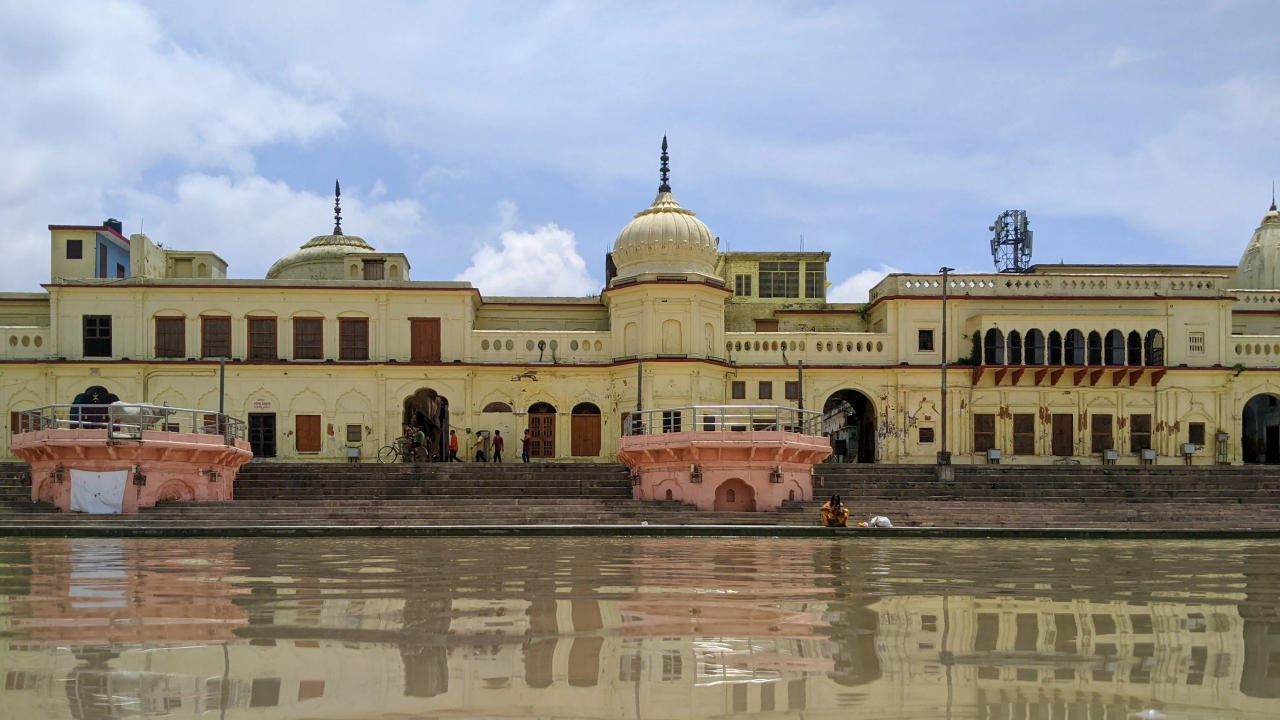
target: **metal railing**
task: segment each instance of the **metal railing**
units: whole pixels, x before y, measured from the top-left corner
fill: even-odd
[[[623,428],[623,435],[659,434],[672,432],[767,431],[781,431],[817,435],[821,432],[822,413],[792,407],[748,405],[701,405],[630,412]]]
[[[14,433],[61,429],[107,429],[109,439],[141,439],[143,430],[150,430],[222,436],[228,443],[246,438],[245,421],[214,411],[132,403],[116,403],[103,405],[51,405],[19,412],[17,427],[11,428]]]

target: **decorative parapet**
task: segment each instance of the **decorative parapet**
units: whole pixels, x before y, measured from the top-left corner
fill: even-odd
[[[740,364],[769,364],[792,365],[799,360],[811,365],[830,364],[851,365],[855,364],[884,365],[897,363],[897,336],[888,333],[826,332],[726,332],[726,354],[731,361]]]
[[[1250,367],[1275,367],[1280,366],[1280,335],[1231,335],[1228,345],[1232,353],[1232,363]]]
[[[958,275],[950,274],[947,293],[952,297],[971,295],[1008,298],[1017,297],[1117,297],[1151,296],[1211,299],[1235,295],[1238,291],[1226,289],[1227,276],[1209,275],[1184,275],[1076,274],[1068,275],[1026,274],[988,274]],[[870,303],[888,297],[940,297],[942,293],[942,275],[901,275],[889,275],[869,292]]]
[[[1264,312],[1271,311],[1280,313],[1280,290],[1261,290],[1233,289],[1229,292],[1236,300],[1232,307],[1232,312]]]
[[[608,331],[534,331],[476,330],[471,333],[470,354],[474,362],[517,363],[603,363],[613,360],[612,333]]]
[[[51,328],[46,326],[1,326],[0,331],[0,360],[11,360],[41,359],[50,357],[53,352],[51,340]]]

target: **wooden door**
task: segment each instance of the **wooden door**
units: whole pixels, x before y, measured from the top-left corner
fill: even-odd
[[[571,455],[581,457],[590,457],[599,455],[601,440],[601,416],[597,414],[582,414],[574,413],[572,417],[571,429],[572,433],[571,444]]]
[[[430,318],[409,318],[411,327],[411,362],[440,362],[441,354],[441,330],[440,317]]]
[[[274,413],[249,413],[248,418],[248,436],[252,451],[255,457],[276,457],[276,417]]]
[[[529,414],[530,444],[530,456],[534,458],[553,458],[555,454],[555,414],[546,413]]]
[[[319,452],[321,448],[321,415],[316,415],[295,415],[296,447],[297,452]]]
[[[1070,456],[1074,454],[1074,416],[1070,414],[1052,414],[1052,426],[1051,453],[1056,456]]]

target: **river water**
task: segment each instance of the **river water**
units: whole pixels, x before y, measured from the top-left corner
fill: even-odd
[[[0,539],[0,718],[448,718],[710,718],[730,715],[781,718],[1125,719],[1280,718],[1280,544],[1270,542],[851,539],[456,538],[438,539]]]

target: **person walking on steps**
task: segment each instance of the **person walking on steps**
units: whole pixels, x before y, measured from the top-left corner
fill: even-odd
[[[522,449],[522,460],[525,464],[530,462],[531,437],[530,432],[527,428],[524,432],[521,443]]]
[[[494,431],[493,446],[493,463],[500,463],[502,460],[502,454],[504,447],[504,440],[499,429]]]
[[[450,428],[449,447],[449,453],[448,462],[461,462],[458,456],[459,442],[456,434],[456,430]]]
[[[476,429],[472,446],[475,462],[487,462],[487,437],[479,430]]]

